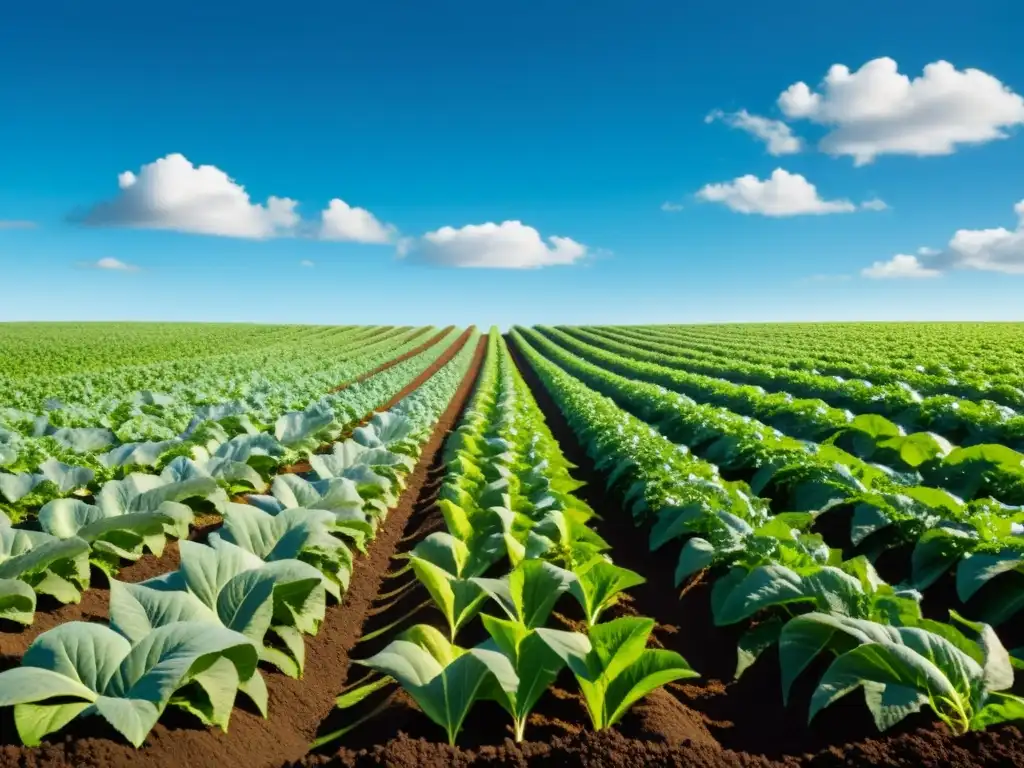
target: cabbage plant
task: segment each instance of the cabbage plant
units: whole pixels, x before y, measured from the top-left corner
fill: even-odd
[[[5,516],[0,512],[0,618],[30,625],[34,619],[37,593],[50,595],[64,603],[77,603],[83,589],[87,588],[90,580],[89,561],[90,544],[78,537],[60,539],[43,532],[11,528]]]
[[[155,510],[121,513],[111,505],[91,505],[76,499],[59,499],[46,503],[38,515],[40,525],[46,533],[60,539],[76,538],[86,541],[92,548],[91,561],[106,572],[112,574],[119,568],[122,560],[136,561],[148,550],[158,556],[162,554],[168,532],[187,534],[188,523],[192,518],[192,511],[185,505],[170,501],[162,502]]]
[[[238,685],[256,674],[257,654],[251,642],[239,633],[208,623],[187,621],[170,623],[152,631],[135,644],[114,630],[99,624],[76,621],[65,623],[38,636],[25,652],[21,666],[0,673],[0,706],[14,706],[14,722],[24,745],[37,746],[46,735],[59,730],[77,717],[101,716],[133,745],[140,747],[166,707],[175,700],[193,711],[206,713],[208,719],[225,730]]]
[[[325,610],[324,576],[311,565],[290,558],[268,563],[241,547],[219,540],[211,540],[212,546],[184,540],[180,542],[181,564],[179,570],[132,585],[118,585],[116,605],[112,594],[111,617],[113,626],[130,637],[141,637],[148,629],[181,617],[193,620],[200,617],[241,633],[257,648],[260,658],[292,677],[301,677],[305,655],[303,634],[316,634],[323,619]]]
[[[342,540],[332,535],[336,519],[330,511],[295,508],[272,514],[250,505],[229,503],[225,513],[223,527],[209,537],[215,547],[220,540],[239,546],[264,561],[297,560],[313,565],[322,575],[325,589],[338,601],[348,588],[353,564],[351,553]]]
[[[315,481],[309,481],[295,474],[276,475],[271,485],[272,496],[251,494],[246,498],[249,504],[274,516],[293,508],[303,508],[313,510],[326,510],[333,515],[333,531],[352,541],[357,550],[365,553],[366,543],[373,538],[378,517],[368,514],[367,509],[374,511],[361,496],[354,481],[344,477]]]

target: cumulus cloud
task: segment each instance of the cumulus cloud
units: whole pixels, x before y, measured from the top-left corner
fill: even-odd
[[[862,276],[877,279],[908,278],[929,278],[938,276],[942,273],[938,270],[925,267],[916,256],[907,254],[898,254],[888,261],[878,261],[861,271]]]
[[[588,254],[587,247],[567,237],[549,236],[545,241],[537,230],[518,221],[505,221],[500,224],[491,222],[457,228],[446,226],[415,239],[405,238],[398,243],[399,255],[423,262],[452,267],[466,267],[520,269],[573,264]]]
[[[878,262],[862,271],[863,275],[870,277],[919,277],[934,276],[953,269],[964,269],[1012,274],[1024,274],[1024,199],[1013,207],[1018,220],[1013,230],[1002,227],[977,230],[961,229],[956,231],[946,247],[940,250],[927,247],[919,248],[916,255],[897,254],[888,262]]]
[[[709,123],[719,120],[734,128],[740,129],[766,143],[768,154],[775,156],[793,154],[800,152],[802,148],[802,141],[792,133],[792,129],[785,122],[751,114],[745,108],[733,113],[726,113],[721,110],[715,110],[706,116],[705,122]]]
[[[937,264],[961,268],[1008,273],[1024,273],[1024,199],[1016,204],[1014,211],[1018,218],[1016,226],[1012,231],[1002,227],[979,230],[960,229],[954,234],[945,252],[935,257]]]
[[[372,213],[365,209],[351,206],[342,200],[335,198],[330,201],[328,207],[321,214],[321,223],[319,237],[324,240],[345,241],[375,244],[384,244],[392,242],[395,236],[395,228],[381,223]]]
[[[862,202],[860,205],[860,209],[875,211],[880,211],[888,209],[888,205],[882,200],[876,197]]]
[[[118,176],[119,196],[95,206],[82,217],[82,223],[95,226],[116,226],[168,230],[190,233],[244,238],[263,239],[292,233],[299,222],[295,200],[270,195],[265,204],[253,203],[244,187],[234,181],[223,171],[212,165],[195,166],[182,154],[170,154],[142,167],[138,174],[126,170]]]
[[[104,257],[94,262],[89,262],[83,265],[85,267],[103,270],[113,271],[132,272],[139,271],[139,267],[135,265],[127,263],[112,257]]]
[[[315,266],[315,264],[312,260],[304,259],[299,262],[300,266],[306,268],[311,268]]]
[[[852,212],[858,207],[848,200],[823,200],[819,195],[816,187],[800,174],[792,174],[781,168],[776,168],[768,179],[763,181],[751,174],[739,177],[732,181],[706,185],[696,193],[699,200],[721,203],[735,211],[747,214],[757,214],[773,217],[780,217],[811,214],[816,215]]]
[[[845,65],[835,64],[829,70],[818,92],[803,82],[794,83],[779,96],[778,105],[786,116],[792,119],[806,119],[831,128],[818,146],[828,154],[853,157],[856,165],[863,165],[884,154],[901,154],[923,156],[952,154],[961,144],[977,144],[1007,137],[1006,129],[1024,123],[1024,99],[991,75],[977,69],[958,70],[948,62],[940,60],[925,66],[922,75],[912,79],[899,72],[897,62],[891,58],[883,57],[869,61],[853,73]]]
[[[36,223],[28,220],[0,220],[0,230],[15,229],[31,229],[36,227]]]
[[[79,218],[83,224],[95,226],[113,226],[169,230],[188,233],[255,239],[302,235],[327,240],[366,243],[388,243],[393,241],[396,232],[392,226],[383,224],[366,209],[351,206],[337,198],[331,200],[317,223],[303,222],[297,211],[297,202],[291,198],[271,196],[263,203],[253,202],[246,190],[223,171],[212,165],[194,165],[182,154],[170,154],[140,168],[140,172],[124,171],[118,175],[119,194],[112,199],[99,203]]]
[[[666,201],[661,204],[660,209],[665,212],[678,212],[684,209],[684,207],[682,204],[670,201]]]

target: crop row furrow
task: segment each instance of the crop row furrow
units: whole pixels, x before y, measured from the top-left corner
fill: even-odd
[[[789,437],[838,446],[864,460],[892,469],[894,478],[902,485],[924,484],[944,488],[964,498],[991,495],[1006,503],[1024,503],[1024,454],[1002,445],[984,444],[958,449],[940,436],[926,432],[904,433],[901,427],[880,415],[864,414],[856,416],[847,411],[830,407],[821,400],[795,399],[787,393],[768,393],[756,386],[734,384],[728,380],[696,374],[635,358],[630,347],[593,338],[589,344],[582,333],[570,334],[554,329],[539,327],[544,336],[585,361],[626,377],[659,385],[690,398],[695,404],[716,406],[734,414],[753,418]]]
[[[269,702],[262,664],[291,677],[302,676],[306,636],[318,633],[329,600],[340,601],[348,588],[353,566],[353,549],[365,552],[389,509],[394,506],[433,426],[466,376],[476,352],[475,334],[436,373],[388,412],[378,413],[319,462],[314,461],[313,479],[289,473],[275,478],[268,496],[248,495],[245,503],[224,502],[222,526],[202,543],[179,539],[180,568],[134,585],[111,578],[108,623],[68,622],[37,636],[24,654],[21,665],[0,674],[0,705],[15,706],[14,721],[24,744],[32,746],[78,717],[99,715],[135,747],[140,746],[168,706],[182,708],[208,725],[226,730],[237,695],[242,694],[266,718]],[[182,537],[184,530],[165,527],[189,522],[171,515],[172,508],[190,517],[190,509],[178,501],[163,500],[155,513],[128,513],[150,517],[157,527],[141,535],[138,552],[170,533]],[[47,519],[71,526],[82,522],[84,502],[59,500],[48,508]],[[127,542],[123,537],[94,543],[93,552],[110,571],[120,559],[116,547]],[[100,506],[94,523],[103,523],[105,507]]]
[[[768,499],[753,496],[745,482],[722,480],[716,468],[673,441],[616,403],[613,392],[624,393],[626,383],[601,395],[600,377],[590,376],[538,334],[516,331],[511,336],[553,397],[589,455],[607,474],[608,488],[632,514],[638,524],[649,525],[652,550],[674,541],[684,541],[676,574],[677,584],[689,579],[714,579],[710,608],[717,626],[746,625],[738,647],[736,674],[741,675],[771,648],[778,648],[784,702],[798,677],[809,674],[812,660],[821,653],[831,661],[815,686],[808,705],[810,718],[853,690],[863,688],[867,705],[880,729],[886,729],[926,705],[957,734],[1018,717],[1024,700],[1006,692],[1013,682],[1013,666],[988,625],[961,621],[954,625],[921,616],[921,593],[886,584],[863,555],[843,560],[818,535],[806,532],[815,519],[812,513],[770,513]],[[792,470],[789,490],[813,494],[823,487],[808,469],[826,470],[813,462],[797,467],[775,465],[769,475]],[[782,490],[760,482],[761,491]]]

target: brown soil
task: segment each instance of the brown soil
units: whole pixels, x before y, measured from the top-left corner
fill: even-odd
[[[271,671],[265,673],[270,701],[270,717],[266,720],[242,708],[233,712],[229,734],[203,727],[188,717],[170,713],[154,728],[142,749],[136,750],[121,740],[105,736],[109,731],[99,719],[88,723],[90,729],[64,736],[57,736],[34,749],[9,744],[0,748],[0,766],[174,766],[277,766],[299,759],[306,753],[317,728],[331,710],[348,674],[349,656],[390,563],[394,551],[419,500],[446,433],[453,427],[472,389],[486,346],[481,342],[470,371],[425,446],[420,460],[408,478],[406,491],[381,528],[366,557],[356,564],[349,589],[342,604],[330,607],[318,635],[306,641],[305,679],[295,680]],[[100,590],[89,590],[98,594],[89,598],[88,615],[80,604],[80,618],[105,614]],[[2,723],[5,743],[16,739],[9,711]],[[140,563],[137,579],[154,575],[153,565]],[[160,564],[162,573],[175,559],[170,546]]]
[[[518,745],[507,739],[499,745],[464,749],[401,734],[389,743],[355,753],[345,753],[332,756],[311,756],[301,763],[305,766],[387,766],[391,768],[461,768],[465,766],[526,766],[541,768],[583,767],[592,768],[690,768],[837,768],[853,766],[904,766],[908,768],[962,768],[978,766],[1004,767],[1024,765],[1024,749],[1020,746],[1021,733],[1016,728],[1008,727],[953,739],[940,728],[916,731],[897,739],[883,739],[835,747],[817,754],[775,761],[761,756],[714,748],[699,742],[667,743],[663,740],[645,740],[629,738],[614,730],[599,732],[586,731],[574,736],[558,737],[546,742],[526,742]]]

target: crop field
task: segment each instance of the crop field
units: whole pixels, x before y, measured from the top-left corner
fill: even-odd
[[[130,766],[695,766],[726,767],[1024,765],[1024,532],[1024,324],[813,324],[512,327],[507,333],[455,327],[0,323],[0,766]]]

